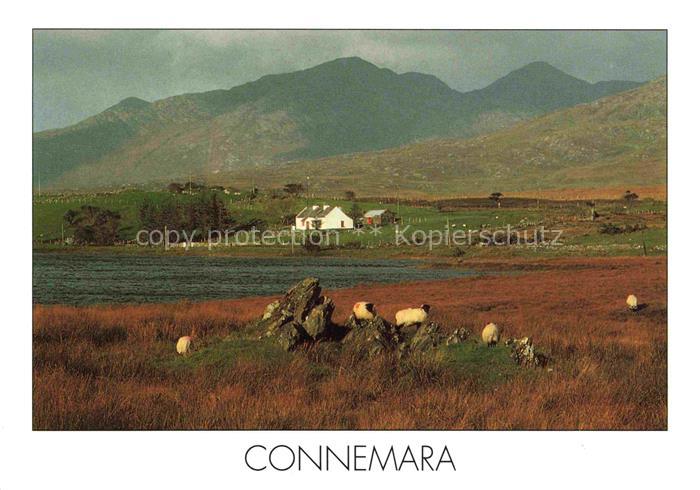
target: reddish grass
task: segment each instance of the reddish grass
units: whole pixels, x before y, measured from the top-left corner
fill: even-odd
[[[544,270],[508,275],[391,285],[369,285],[328,292],[336,304],[335,321],[343,321],[356,300],[372,300],[387,319],[398,309],[429,302],[433,319],[449,328],[465,326],[476,333],[488,320],[504,324],[507,336],[533,336],[536,345],[554,358],[553,370],[529,369],[496,385],[483,387],[472,379],[458,378],[429,358],[396,365],[389,357],[363,361],[330,353],[324,345],[291,355],[279,363],[268,359],[237,359],[222,368],[167,369],[155,361],[175,358],[174,340],[195,328],[206,343],[242,329],[244,324],[259,315],[270,298],[162,305],[98,307],[36,306],[34,310],[34,380],[33,423],[35,429],[429,429],[667,429],[667,369],[666,258],[617,258],[613,259],[567,259],[543,263]],[[635,314],[625,310],[625,297],[633,291],[647,307]]]

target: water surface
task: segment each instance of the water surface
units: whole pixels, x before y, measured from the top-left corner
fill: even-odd
[[[471,271],[444,268],[422,268],[419,262],[404,260],[325,258],[264,258],[177,256],[143,256],[83,254],[33,253],[33,303],[49,304],[147,303],[172,302],[187,298],[194,301],[280,294],[305,277],[314,276],[319,278],[323,288],[343,288],[359,284],[444,279],[475,274]]]

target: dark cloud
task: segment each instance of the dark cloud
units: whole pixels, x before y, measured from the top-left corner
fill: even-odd
[[[666,33],[661,31],[157,31],[42,31],[34,31],[34,130],[66,126],[98,112],[129,96],[136,96],[150,101],[176,94],[231,87],[266,75],[305,68],[342,56],[359,56],[378,65],[398,72],[417,71],[436,75],[453,88],[464,91],[482,87],[530,61],[546,61],[573,75],[591,82],[614,79],[645,81],[663,75],[666,69]]]

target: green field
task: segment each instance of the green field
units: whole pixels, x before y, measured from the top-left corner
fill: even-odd
[[[594,221],[589,220],[590,210],[583,202],[567,201],[545,201],[536,206],[478,207],[463,203],[411,205],[371,201],[358,201],[361,210],[388,209],[396,212],[401,221],[399,227],[406,238],[416,232],[419,239],[432,230],[442,233],[442,237],[434,236],[432,247],[427,240],[424,246],[396,246],[396,226],[389,225],[374,229],[367,227],[360,233],[347,230],[330,239],[331,246],[317,252],[324,254],[375,257],[400,256],[457,256],[476,257],[485,255],[516,256],[537,254],[558,255],[633,255],[648,254],[666,254],[666,202],[645,199],[634,203],[628,211],[621,200],[600,202],[595,209],[601,215]],[[97,206],[119,212],[122,217],[120,236],[125,241],[133,240],[140,227],[138,213],[139,207],[146,198],[156,203],[169,199],[184,201],[197,198],[196,195],[174,194],[164,191],[127,190],[123,192],[35,196],[33,204],[33,235],[35,248],[50,249],[75,249],[60,244],[61,236],[70,237],[71,230],[62,225],[64,212],[85,205]],[[282,225],[282,216],[297,213],[308,201],[303,198],[273,198],[264,193],[253,199],[219,193],[236,223],[244,223],[254,219],[264,220],[266,229],[279,231],[290,227]],[[463,240],[470,229],[475,240],[480,230],[505,229],[509,226],[513,232],[527,231],[530,237],[539,228],[563,231],[555,247],[495,247],[465,246],[457,242],[445,243],[446,231],[465,233],[459,239]],[[211,251],[204,247],[170,250],[166,253],[220,253],[270,255],[288,255],[293,252],[289,246],[251,246],[242,247],[217,247]],[[605,223],[616,225],[644,225],[642,230],[616,234],[602,234],[599,228]],[[107,248],[113,251],[123,250],[132,253],[163,253],[162,249],[126,245]],[[347,213],[353,205],[352,201],[331,198],[309,200],[311,204],[329,204],[342,207]],[[554,238],[553,232],[548,232],[547,238]],[[97,252],[99,247],[87,247]],[[296,253],[304,253],[297,247]]]

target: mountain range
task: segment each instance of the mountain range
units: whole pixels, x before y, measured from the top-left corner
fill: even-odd
[[[130,97],[98,114],[66,128],[33,133],[33,175],[45,186],[60,188],[86,188],[162,182],[188,178],[214,182],[239,174],[279,168],[287,162],[312,160],[347,155],[375,151],[415,144],[430,144],[428,140],[448,138],[462,140],[508,128],[521,121],[560,109],[594,101],[603,97],[636,88],[642,84],[627,81],[585,82],[542,62],[531,63],[512,72],[482,89],[466,92],[455,91],[435,76],[412,72],[400,74],[355,57],[334,60],[305,70],[268,76],[230,89],[180,95],[152,102]]]
[[[226,181],[247,185],[251,182],[260,182],[272,187],[279,187],[290,182],[310,182],[310,193],[338,195],[344,190],[352,190],[363,196],[394,196],[399,190],[402,196],[424,197],[435,196],[484,196],[496,191],[512,195],[527,193],[541,195],[542,191],[568,189],[572,190],[611,189],[637,188],[662,186],[666,183],[667,155],[667,80],[664,76],[637,88],[525,120],[504,129],[469,138],[438,138],[378,151],[364,152],[264,166],[243,168],[225,177]]]

